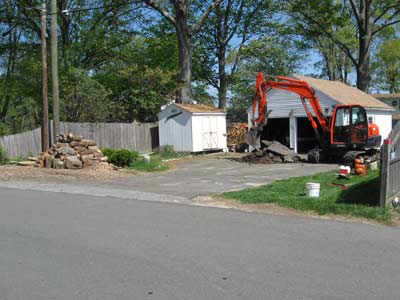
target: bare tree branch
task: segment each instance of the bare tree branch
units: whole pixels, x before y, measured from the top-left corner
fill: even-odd
[[[207,8],[204,12],[199,18],[196,23],[191,29],[191,35],[195,35],[200,29],[202,25],[212,10],[219,5],[222,0],[214,0]],[[148,1],[152,1],[150,0],[145,0]]]
[[[398,3],[396,4],[390,5],[383,10],[383,12],[374,19],[373,24],[376,24],[389,10],[393,8],[400,7],[400,3]],[[398,13],[399,13],[400,10],[398,8],[397,10],[391,17],[391,18]]]
[[[357,22],[359,26],[360,28],[361,26],[361,19],[360,12],[357,6],[357,2],[356,4],[355,0],[349,0],[351,6],[357,21]],[[364,0],[360,0],[362,1]]]
[[[391,26],[395,24],[400,23],[400,19],[390,22],[384,24],[374,31],[372,32],[372,36],[374,36],[385,28]]]
[[[147,5],[151,7],[157,11],[162,15],[171,23],[175,26],[176,25],[176,21],[174,17],[168,12],[162,8],[159,4],[152,0],[144,0],[144,1]]]

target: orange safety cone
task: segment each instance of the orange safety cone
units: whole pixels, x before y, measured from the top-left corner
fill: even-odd
[[[355,170],[355,174],[364,176],[365,174],[366,176],[367,170],[366,165],[365,165],[362,157],[357,157],[355,160],[355,167],[354,165]]]

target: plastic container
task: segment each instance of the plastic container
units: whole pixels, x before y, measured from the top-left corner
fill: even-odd
[[[341,175],[346,176],[350,174],[351,168],[348,166],[341,165],[339,169],[339,175]]]
[[[146,163],[150,163],[150,159],[151,160],[149,155],[145,154],[144,156],[143,154],[143,161]]]
[[[368,165],[370,170],[377,170],[378,169],[378,165],[377,161],[373,161],[375,162],[372,162]]]
[[[320,191],[320,183],[309,182],[307,184],[306,182],[306,187],[307,193],[305,194],[309,197],[319,197]]]

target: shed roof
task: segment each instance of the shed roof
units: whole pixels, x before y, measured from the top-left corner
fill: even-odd
[[[391,94],[372,94],[370,95],[380,100],[400,100],[400,93],[393,93]]]
[[[216,108],[212,106],[201,104],[191,104],[173,103],[177,106],[183,109],[192,113],[225,113],[225,111],[221,109]]]
[[[307,82],[310,86],[319,91],[325,94],[329,97],[341,104],[357,104],[362,106],[366,108],[373,108],[385,110],[393,110],[392,107],[382,102],[370,95],[354,87],[350,86],[338,81],[333,81],[318,79],[310,77],[299,75],[294,75],[294,77],[300,80]]]

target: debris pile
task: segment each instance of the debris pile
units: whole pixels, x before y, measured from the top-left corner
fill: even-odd
[[[28,158],[32,161],[39,167],[59,169],[80,169],[91,166],[96,167],[101,163],[107,164],[107,157],[104,156],[94,140],[90,140],[84,139],[80,136],[75,136],[71,133],[67,134],[63,134],[57,135],[57,143],[52,146],[47,152],[43,152],[38,158]]]
[[[233,151],[241,151],[248,147],[247,146],[244,141],[244,137],[248,131],[248,124],[246,123],[235,123],[228,127],[227,134],[227,147]]]
[[[262,164],[285,163],[295,163],[301,161],[301,157],[289,148],[283,145],[277,141],[270,141],[263,140],[261,143],[263,147],[254,151],[241,158],[241,162]]]

